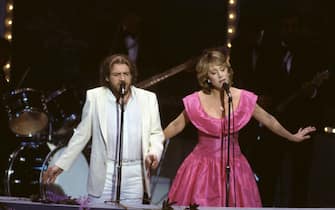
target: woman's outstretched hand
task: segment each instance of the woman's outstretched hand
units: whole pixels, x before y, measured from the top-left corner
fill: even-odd
[[[304,141],[305,140],[311,138],[310,133],[316,131],[316,128],[313,126],[307,126],[309,127],[301,128],[299,129],[297,133],[293,135],[294,137],[293,141],[298,142]]]

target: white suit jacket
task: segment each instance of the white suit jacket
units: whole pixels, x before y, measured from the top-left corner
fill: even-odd
[[[81,121],[75,131],[69,142],[67,147],[60,158],[56,162],[57,166],[65,170],[69,169],[77,156],[78,156],[92,136],[92,143],[90,161],[90,166],[87,189],[89,194],[95,196],[101,196],[104,186],[106,175],[107,149],[107,128],[106,103],[107,91],[111,91],[106,87],[99,87],[87,91],[85,104],[83,108]],[[162,130],[158,105],[157,98],[154,93],[131,86],[131,91],[132,97],[136,97],[136,99],[139,103],[139,110],[142,116],[142,149],[143,159],[144,161],[147,154],[155,154],[159,161],[163,150],[164,135]],[[150,183],[147,171],[143,163],[143,169],[145,180],[145,189],[150,198]]]

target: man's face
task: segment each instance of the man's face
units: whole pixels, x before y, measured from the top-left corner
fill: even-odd
[[[129,67],[125,64],[114,64],[110,70],[110,72],[109,77],[106,77],[106,81],[109,82],[109,85],[113,92],[116,94],[120,93],[120,85],[123,81],[125,84],[125,94],[127,95],[129,92],[130,87],[132,79],[132,76]]]

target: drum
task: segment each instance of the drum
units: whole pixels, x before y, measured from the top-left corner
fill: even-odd
[[[74,163],[69,170],[62,172],[56,179],[54,184],[45,185],[41,185],[41,192],[42,198],[46,198],[52,201],[55,195],[62,196],[69,196],[73,198],[78,198],[82,197],[87,196],[87,183],[89,168],[87,161],[84,155],[81,153],[77,158]],[[50,164],[51,167],[55,162],[61,155],[64,151],[66,147],[62,146],[55,149],[49,153],[45,160],[42,167],[46,170]],[[40,179],[40,183],[42,183],[42,173]]]
[[[22,141],[21,145],[10,155],[8,168],[5,172],[4,182],[5,186],[5,190],[6,194],[10,196],[25,197],[29,197],[32,195],[39,195],[40,188],[39,187],[39,178],[42,170],[42,166],[45,158],[48,154],[50,150],[47,144],[39,142],[30,141],[30,139],[27,141]]]
[[[75,198],[87,195],[86,187],[89,168],[87,160],[83,154],[79,155],[73,165],[68,171],[64,171],[56,180],[55,184],[45,187],[42,183],[42,172],[47,169],[48,165],[54,163],[55,159],[59,157],[64,150],[64,146],[57,147],[53,145],[45,143],[46,141],[32,142],[22,142],[18,149],[11,154],[9,161],[8,169],[5,172],[5,191],[7,195],[21,197],[30,197],[33,195],[48,198],[52,189],[54,194],[57,193],[58,197],[66,195]],[[57,192],[54,191],[57,187]]]
[[[81,109],[81,101],[79,95],[72,89],[68,89],[64,88],[55,91],[50,94],[47,100],[47,105],[49,112],[52,117],[53,133],[55,135],[59,135],[61,136],[66,135],[72,132],[79,122],[80,115]]]
[[[47,105],[46,107],[44,96],[41,92],[31,88],[25,88],[12,91],[8,94],[3,97],[5,108],[8,114],[9,124],[11,131],[21,136],[32,136],[46,128],[48,124]]]

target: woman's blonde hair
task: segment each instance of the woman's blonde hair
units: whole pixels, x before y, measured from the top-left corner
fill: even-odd
[[[212,50],[207,50],[203,52],[196,66],[196,70],[198,82],[200,86],[205,93],[209,93],[213,87],[209,80],[208,75],[209,70],[214,66],[218,66],[226,68],[228,68],[229,78],[229,85],[231,85],[233,80],[233,69],[232,69],[229,61],[229,57],[222,52],[216,49],[210,49]]]

